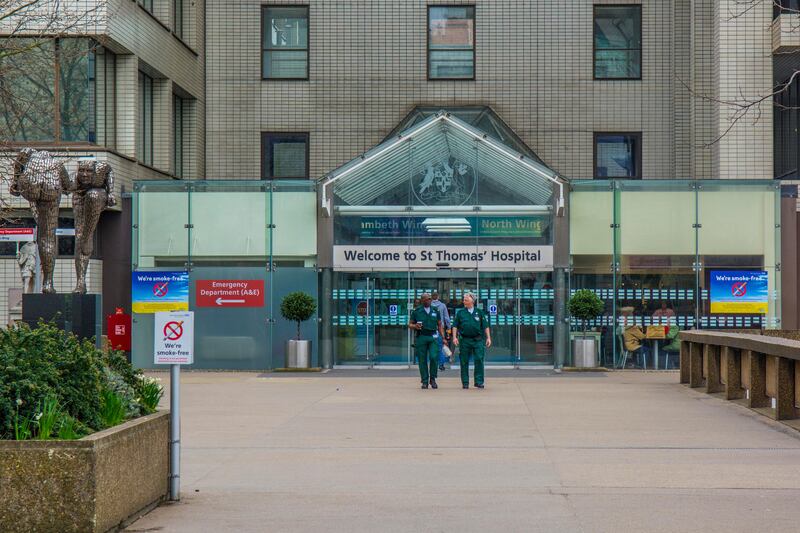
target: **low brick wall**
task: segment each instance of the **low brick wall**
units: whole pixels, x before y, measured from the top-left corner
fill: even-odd
[[[165,411],[133,420],[75,441],[0,441],[0,531],[5,533],[28,532],[94,532],[103,533],[117,528],[122,522],[166,497],[168,489],[169,463],[169,412]]]

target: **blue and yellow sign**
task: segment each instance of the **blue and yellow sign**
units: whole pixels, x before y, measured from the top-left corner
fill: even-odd
[[[152,313],[170,311],[189,311],[189,273],[184,271],[134,271],[132,275],[132,309],[134,313]]]
[[[764,314],[768,312],[769,289],[769,276],[767,271],[710,271],[710,286],[711,314]]]

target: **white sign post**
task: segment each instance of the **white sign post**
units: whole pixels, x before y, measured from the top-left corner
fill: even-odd
[[[155,312],[154,347],[154,364],[170,364],[170,470],[169,496],[171,501],[179,501],[180,497],[180,365],[193,363],[194,331],[194,313],[189,311]]]

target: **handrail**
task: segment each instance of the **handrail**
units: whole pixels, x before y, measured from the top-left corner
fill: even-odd
[[[681,344],[680,359],[680,381],[690,387],[703,389],[710,394],[720,394],[722,398],[740,402],[760,413],[782,422],[796,429],[800,429],[800,341],[779,336],[702,330],[679,332]],[[791,332],[792,337],[798,332]]]
[[[679,339],[683,341],[727,347],[742,350],[747,350],[769,355],[800,361],[800,341],[776,337],[754,334],[743,334],[701,330],[679,332]]]

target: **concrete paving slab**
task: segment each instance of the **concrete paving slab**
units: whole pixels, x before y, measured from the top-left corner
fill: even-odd
[[[697,531],[792,531],[800,521],[800,435],[742,408],[679,386],[677,373],[623,372],[596,375],[509,371],[488,373],[486,390],[462,390],[456,373],[440,377],[440,390],[420,390],[413,372],[348,371],[317,374],[184,373],[183,380],[183,497],[181,503],[162,506],[129,527],[128,531],[200,532],[241,531],[331,532],[418,531],[588,532]]]

